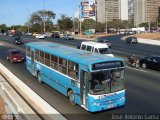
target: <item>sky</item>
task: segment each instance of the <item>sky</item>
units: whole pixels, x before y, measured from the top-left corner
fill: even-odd
[[[28,18],[29,15],[30,17],[32,13],[38,11],[38,10],[42,10],[44,9],[53,11],[56,15],[54,20],[53,21],[54,25],[55,23],[56,25],[57,19],[60,19],[61,14],[65,14],[69,17],[73,17],[73,14],[78,11],[78,1],[80,0],[0,0],[0,24],[6,24],[7,26],[16,25],[23,25],[27,22]]]

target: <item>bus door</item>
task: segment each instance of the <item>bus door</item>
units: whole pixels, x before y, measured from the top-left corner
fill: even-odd
[[[34,52],[35,51],[31,50],[31,71],[33,75],[35,75],[35,71],[34,62]]]
[[[81,69],[80,75],[81,73],[80,77],[81,81],[80,79],[80,95],[81,105],[85,105],[83,106],[87,107],[87,90],[88,92],[87,87],[87,82],[88,84],[87,79],[87,72],[82,70]]]

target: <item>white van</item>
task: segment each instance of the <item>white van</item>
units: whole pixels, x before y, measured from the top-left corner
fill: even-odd
[[[106,55],[112,57],[114,57],[109,48],[106,44],[94,42],[82,42],[80,46],[80,49],[83,50],[92,52],[101,54]]]

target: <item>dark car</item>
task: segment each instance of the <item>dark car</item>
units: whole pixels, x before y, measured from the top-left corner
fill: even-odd
[[[23,44],[23,43],[20,37],[16,37],[12,40],[12,44],[18,45],[19,44]]]
[[[112,41],[104,39],[100,39],[96,41],[100,43],[105,43],[110,49],[112,44],[111,42]]]
[[[60,35],[57,33],[53,33],[51,36],[54,38],[60,38]]]
[[[130,44],[134,43],[138,43],[138,41],[137,37],[129,37],[124,40],[128,43],[132,43]]]
[[[10,60],[11,63],[16,62],[24,62],[25,61],[25,57],[24,56],[19,50],[15,49],[11,49],[9,50],[8,50],[6,59],[9,60]]]
[[[157,55],[153,56],[148,56],[141,59],[140,58],[139,64],[141,67],[146,69],[146,68],[160,70],[160,56],[155,56]]]

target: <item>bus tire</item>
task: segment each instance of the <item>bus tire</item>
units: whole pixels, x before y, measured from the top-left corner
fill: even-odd
[[[38,81],[38,82],[42,84],[43,83],[42,79],[42,75],[39,71],[37,75]]]
[[[73,91],[71,89],[68,93],[69,100],[72,105],[76,105],[75,100],[75,95]]]

